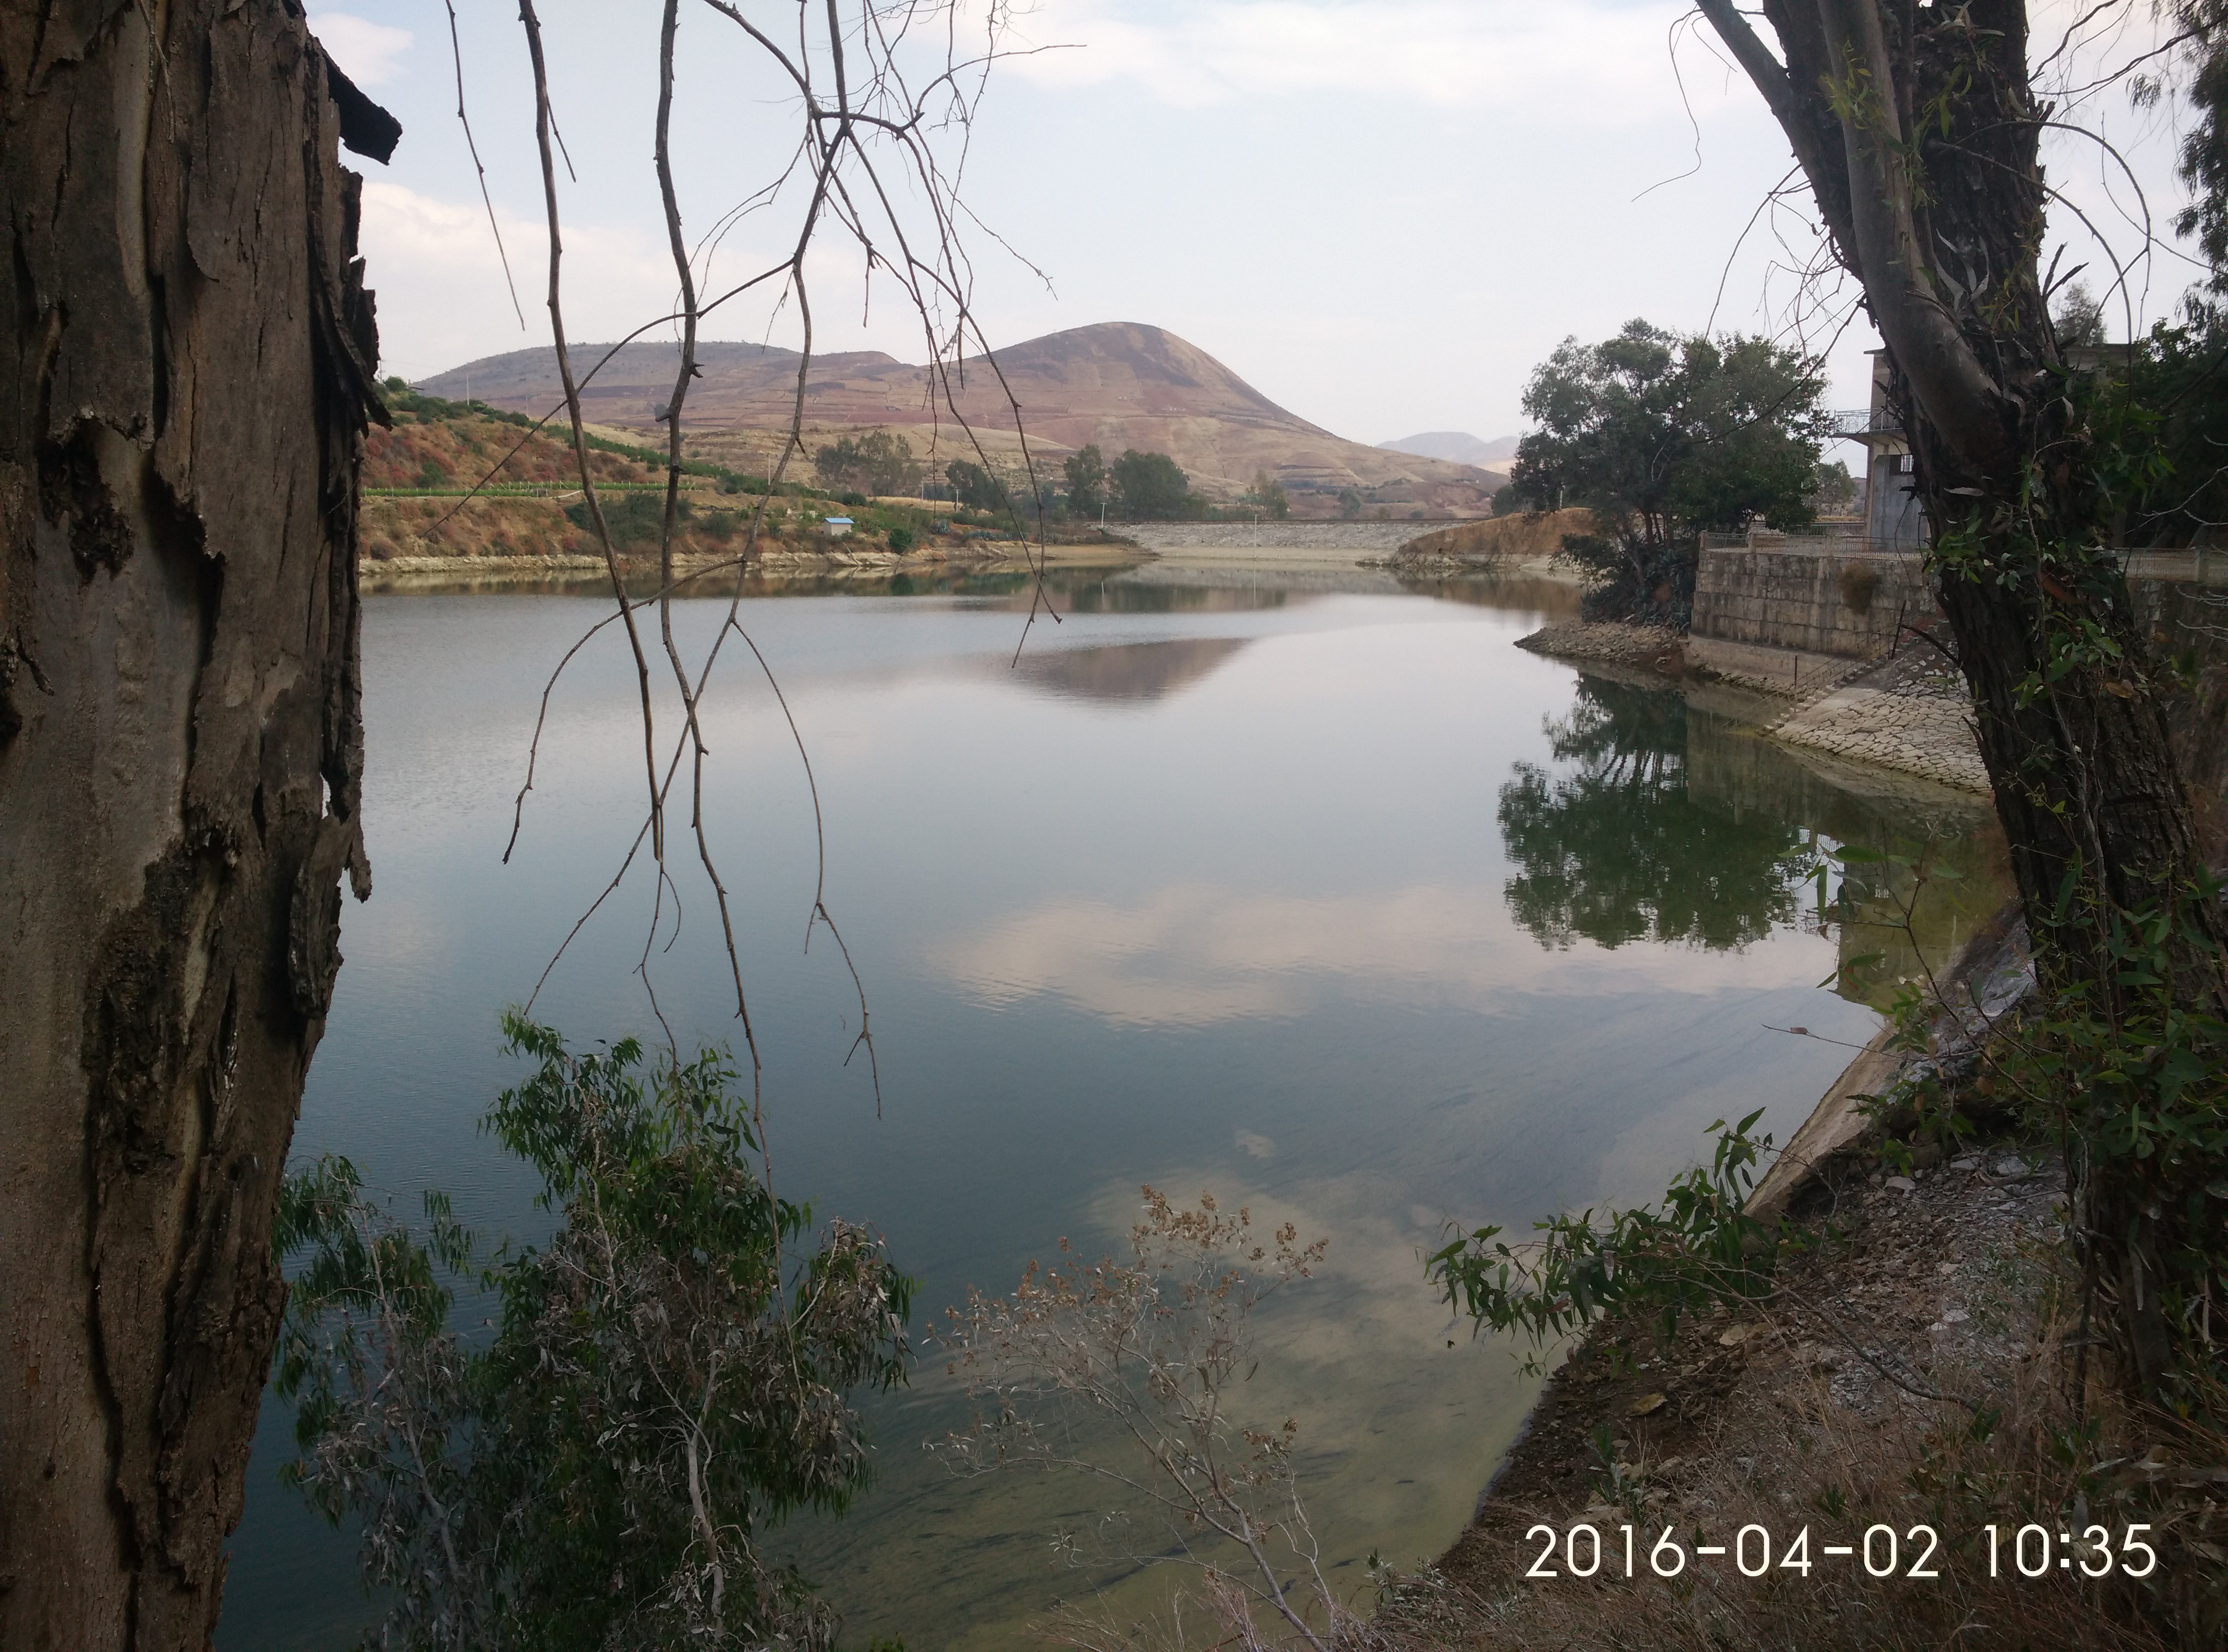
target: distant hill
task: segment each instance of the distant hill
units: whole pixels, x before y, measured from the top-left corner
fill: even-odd
[[[1520,439],[1513,435],[1486,440],[1463,432],[1422,432],[1377,445],[1384,450],[1482,467],[1514,458]]]
[[[1341,491],[1359,492],[1367,514],[1483,515],[1505,476],[1458,462],[1367,445],[1336,436],[1277,406],[1202,350],[1158,327],[1117,322],[1071,330],[1000,349],[996,360],[1041,464],[1055,471],[1061,457],[1094,443],[1110,461],[1126,447],[1170,454],[1203,494],[1225,500],[1245,491],[1264,470],[1289,491],[1296,515],[1335,515]],[[1016,456],[1021,437],[996,375],[979,358],[964,362],[934,400],[925,369],[874,351],[815,356],[804,387],[808,450],[832,432],[879,426],[906,435],[918,454],[943,460],[972,454],[951,414],[954,405],[996,458]],[[797,393],[799,357],[792,351],[753,344],[700,343],[701,374],[683,412],[684,435],[690,451],[758,470],[771,463]],[[677,347],[665,342],[627,345],[582,393],[585,415],[600,426],[642,432],[658,420],[677,373]],[[553,348],[486,357],[419,382],[420,390],[541,415],[560,400]],[[597,361],[609,346],[573,345],[578,371]]]

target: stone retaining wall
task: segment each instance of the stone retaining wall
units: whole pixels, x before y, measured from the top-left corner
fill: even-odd
[[[1691,630],[1694,637],[1862,659],[1886,650],[1894,639],[1898,624],[1918,623],[1938,617],[1921,560],[1917,554],[1778,549],[1706,549],[1700,554]]]

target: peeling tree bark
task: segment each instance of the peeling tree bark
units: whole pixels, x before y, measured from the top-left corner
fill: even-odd
[[[0,0],[0,176],[11,251],[0,272],[0,1647],[199,1648],[218,1617],[225,1539],[240,1517],[246,1460],[285,1294],[269,1243],[276,1191],[336,970],[340,874],[369,893],[360,828],[355,508],[376,336],[355,251],[358,180],[337,163],[342,121],[323,56],[291,0]]]

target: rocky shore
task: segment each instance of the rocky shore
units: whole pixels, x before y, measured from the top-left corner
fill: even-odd
[[[1520,640],[1518,646],[1545,655],[1575,661],[1604,661],[1654,669],[1668,678],[1726,682],[1793,701],[1763,727],[1778,740],[1985,795],[1990,791],[1962,681],[1933,650],[1916,642],[1877,660],[1838,660],[1813,656],[1810,670],[1782,676],[1725,662],[1669,627],[1572,620],[1549,625]]]
[[[1769,726],[1768,732],[1783,740],[1917,775],[1945,784],[1985,794],[1990,790],[1964,685],[1952,668],[1924,647],[1913,646],[1812,692]]]
[[[1684,636],[1672,627],[1573,620],[1552,624],[1518,640],[1516,646],[1539,654],[1571,660],[1598,660],[1656,669],[1674,677],[1685,673]]]

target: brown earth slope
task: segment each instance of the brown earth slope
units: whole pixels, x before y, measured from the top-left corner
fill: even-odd
[[[482,418],[425,418],[398,409],[392,429],[373,428],[367,438],[362,484],[370,490],[467,488],[490,482],[499,485],[528,483],[568,487],[577,485],[578,472],[567,432],[561,425],[551,433],[533,433],[503,421]],[[598,482],[643,484],[663,482],[664,471],[617,454],[592,451],[589,462]]]
[[[1405,544],[1399,554],[1401,561],[1416,564],[1462,563],[1505,558],[1535,560],[1553,558],[1560,553],[1564,536],[1595,531],[1595,518],[1591,510],[1574,508],[1540,513],[1516,512],[1479,522],[1461,523],[1424,534]]]
[[[1474,467],[1392,451],[1341,439],[1277,406],[1202,350],[1159,328],[1117,322],[1080,328],[1019,343],[997,353],[1005,388],[979,358],[952,376],[951,400],[996,459],[1016,452],[1018,439],[1006,389],[1018,403],[1032,448],[1050,463],[1092,443],[1110,459],[1126,448],[1168,453],[1209,498],[1233,498],[1264,471],[1286,487],[1297,515],[1335,515],[1341,490],[1361,492],[1367,506],[1434,515],[1483,515],[1503,476]],[[932,399],[926,370],[874,351],[816,356],[804,388],[807,441],[847,429],[881,427],[906,435],[918,454],[944,459],[971,453],[948,407]],[[776,453],[797,393],[797,355],[750,343],[701,344],[701,374],[683,414],[692,451],[763,471]],[[587,417],[601,425],[643,431],[656,420],[674,384],[677,355],[669,343],[625,346],[583,391]],[[484,358],[423,381],[419,389],[448,398],[466,396],[540,417],[560,400],[553,349],[542,348]],[[576,360],[599,360],[603,347],[578,346]]]

